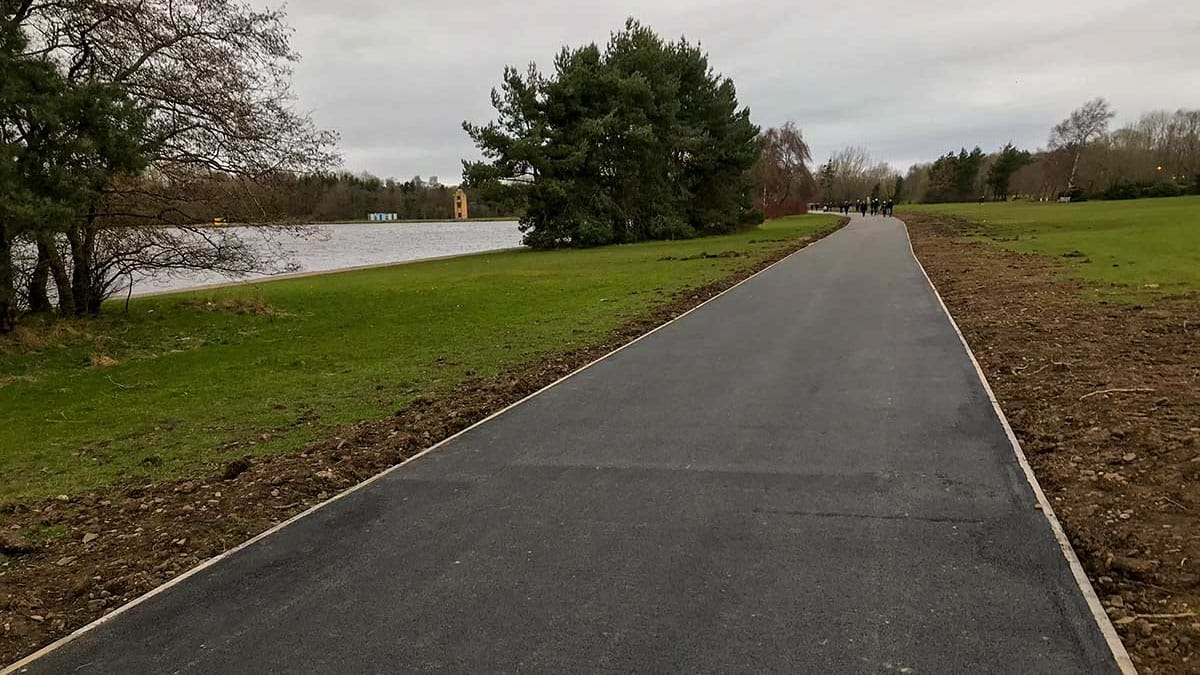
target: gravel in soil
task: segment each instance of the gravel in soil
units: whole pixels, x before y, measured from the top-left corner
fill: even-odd
[[[1200,294],[1166,297],[1144,305],[1103,303],[1087,298],[1080,283],[1066,277],[1062,262],[1043,256],[1010,252],[985,244],[964,242],[959,235],[974,231],[974,225],[954,217],[904,214],[917,254],[974,351],[1032,465],[1117,630],[1141,673],[1200,673]]]
[[[658,326],[818,238],[796,241],[722,280],[687,291],[613,331],[604,341],[518,367],[493,378],[464,381],[443,397],[417,399],[388,419],[363,422],[292,455],[236,460],[203,478],[109,489],[27,503],[11,503],[0,507],[0,664],[13,662],[284,520],[408,458]]]

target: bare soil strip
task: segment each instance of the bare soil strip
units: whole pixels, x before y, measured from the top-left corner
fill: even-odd
[[[437,399],[419,399],[389,418],[360,423],[295,455],[233,461],[217,473],[201,479],[121,487],[26,504],[0,506],[0,663],[11,663],[267,529],[395,465],[649,331],[829,233],[823,235],[793,242],[722,280],[690,290],[612,332],[603,342],[517,367],[494,378],[470,380]],[[54,534],[41,541],[32,541],[14,534],[32,529]]]
[[[1140,673],[1200,673],[1200,295],[1159,299],[1149,306],[1105,304],[1085,298],[1078,283],[1064,278],[1061,263],[1043,256],[1016,253],[959,239],[974,226],[958,218],[904,213],[915,250],[974,351],[1032,465]]]

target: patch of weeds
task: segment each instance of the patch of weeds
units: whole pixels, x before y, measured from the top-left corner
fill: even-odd
[[[241,315],[248,315],[278,317],[288,316],[286,312],[281,311],[270,304],[260,295],[254,296],[230,296],[190,298],[179,301],[178,306],[182,308],[208,312],[226,312]]]
[[[119,365],[119,361],[109,356],[102,354],[93,354],[88,357],[87,367],[92,368],[105,368]]]
[[[705,259],[715,259],[744,257],[748,254],[742,251],[728,250],[719,253],[711,254],[707,252],[702,252],[694,255],[682,257],[667,256],[657,259],[660,261],[685,261]]]
[[[10,385],[20,383],[36,382],[36,377],[25,375],[15,375],[13,376],[0,376],[0,388]]]
[[[92,333],[84,320],[61,319],[48,315],[25,317],[8,335],[0,335],[0,354],[6,353],[27,354],[62,348],[89,342],[97,343],[102,340]]]
[[[51,525],[41,525],[31,529],[26,532],[26,536],[29,541],[35,544],[39,544],[63,538],[69,536],[70,532],[68,527],[63,524],[53,524]]]

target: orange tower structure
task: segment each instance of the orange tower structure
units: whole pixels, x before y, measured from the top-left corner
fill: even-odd
[[[454,194],[454,220],[468,220],[468,209],[467,200],[465,192],[462,188],[457,188]]]

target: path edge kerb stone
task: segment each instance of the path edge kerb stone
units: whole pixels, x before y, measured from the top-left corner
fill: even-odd
[[[1047,521],[1080,591],[1119,669],[1126,675],[1137,675],[1137,671],[1125,647],[1106,612],[1049,501],[1041,487],[1011,426],[974,353],[937,288],[915,252],[908,226],[904,222],[904,231],[913,258],[958,337],[992,405],[994,411],[1004,430],[1019,464],[1036,497],[1039,508]]]

